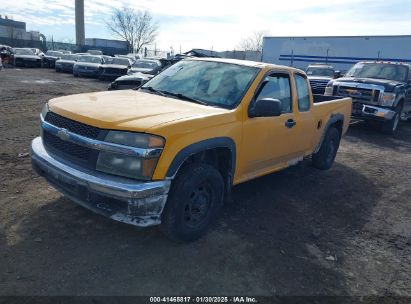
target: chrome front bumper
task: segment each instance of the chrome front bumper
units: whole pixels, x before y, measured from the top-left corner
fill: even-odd
[[[47,152],[40,137],[33,140],[31,147],[31,154],[32,166],[39,175],[44,177],[50,184],[69,198],[80,205],[97,213],[118,221],[137,226],[146,227],[161,224],[161,214],[165,205],[171,181],[167,180],[148,182],[137,181],[105,174],[82,168],[74,164],[66,162]]]
[[[353,112],[353,116],[355,117],[359,117],[367,119],[367,118],[381,120],[391,120],[395,116],[396,112],[392,110],[375,106],[368,105],[364,104],[360,112]]]

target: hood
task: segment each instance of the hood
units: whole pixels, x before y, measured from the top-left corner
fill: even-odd
[[[329,81],[333,79],[332,77],[322,76],[308,76],[308,79],[311,80],[317,80],[322,81],[326,82],[324,81]]]
[[[16,55],[15,53],[14,58],[30,59],[37,59],[35,60],[42,59],[38,56],[34,55]]]
[[[102,65],[99,63],[95,63],[81,62],[77,62],[76,61],[75,66],[80,67],[89,67],[98,68]]]
[[[128,70],[128,67],[123,65],[108,64],[104,64],[103,63],[102,68],[107,68],[120,69],[124,70],[124,69]]]
[[[135,81],[144,80],[148,80],[154,77],[153,75],[144,74],[140,73],[134,73],[136,74],[129,75],[125,75],[120,77],[115,80],[118,81],[123,81],[130,80],[130,81],[137,80]]]
[[[53,112],[65,117],[71,119],[93,126],[105,129],[126,130],[140,132],[145,132],[149,129],[170,123],[176,121],[195,118],[205,118],[212,115],[223,114],[231,111],[225,109],[202,105],[163,96],[131,90],[125,90],[123,91],[110,91],[82,94],[67,96],[53,99],[49,101],[49,109]]]
[[[52,60],[57,60],[59,57],[52,56],[48,55],[44,55],[44,58]]]
[[[153,71],[153,69],[147,68],[142,68],[132,67],[129,71],[133,73],[139,73],[137,72],[145,73],[149,73]]]
[[[379,79],[363,78],[352,78],[346,77],[344,78],[340,78],[335,81],[344,83],[345,82],[350,83],[367,84],[380,86],[384,87],[386,93],[387,92],[392,92],[396,86],[403,84],[404,83],[392,80]]]
[[[59,59],[61,60],[57,60],[56,63],[69,64],[74,64],[72,65],[76,64],[76,61],[69,60],[65,60]]]

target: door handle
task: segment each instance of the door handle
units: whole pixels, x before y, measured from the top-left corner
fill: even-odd
[[[296,121],[295,121],[292,119],[288,119],[285,124],[286,127],[288,128],[292,128],[297,124]]]

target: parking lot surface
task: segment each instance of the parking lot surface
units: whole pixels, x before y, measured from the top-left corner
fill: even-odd
[[[222,215],[205,237],[191,244],[176,244],[165,238],[157,228],[141,229],[112,221],[90,212],[63,197],[32,171],[28,154],[30,141],[39,134],[39,114],[45,101],[55,97],[78,93],[106,90],[108,83],[91,79],[79,78],[45,69],[8,69],[0,71],[0,295],[264,295],[411,295],[411,123],[402,123],[398,134],[392,137],[384,135],[363,124],[353,125],[342,142],[334,167],[328,171],[320,171],[313,168],[308,160],[292,168],[234,187],[234,201],[225,206]]]

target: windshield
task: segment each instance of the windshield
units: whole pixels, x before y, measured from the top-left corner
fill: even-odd
[[[395,64],[368,63],[359,63],[354,66],[347,72],[346,77],[368,78],[392,80],[404,82],[406,80],[408,68],[404,66]]]
[[[101,64],[101,57],[93,56],[82,56],[81,57],[80,56],[78,60],[79,62],[83,62],[92,63]]]
[[[48,51],[47,53],[46,51],[46,55],[56,57],[60,57],[62,54],[63,53],[52,51]]]
[[[141,68],[154,69],[160,66],[160,63],[156,61],[141,60],[137,60],[132,66],[137,68]]]
[[[75,61],[78,59],[78,56],[74,55],[69,55],[70,54],[66,55],[62,55],[61,58],[62,59],[64,60]]]
[[[308,68],[306,73],[308,76],[312,76],[329,77],[334,77],[334,70],[329,68]]]
[[[227,108],[233,108],[239,103],[249,86],[260,70],[259,68],[237,65],[228,63],[188,60],[185,60],[177,63],[164,71],[144,85],[143,88],[152,89],[175,95],[182,94],[185,98],[180,99],[186,99],[190,98],[207,104]]]
[[[130,65],[130,63],[128,59],[122,58],[108,58],[107,60],[106,58],[105,64],[119,65],[123,65],[126,66]]]
[[[34,54],[31,50],[27,49],[14,49],[14,53],[18,55],[34,55]]]

